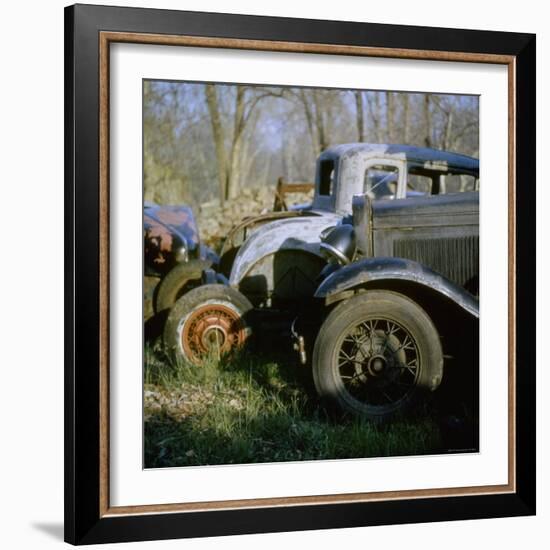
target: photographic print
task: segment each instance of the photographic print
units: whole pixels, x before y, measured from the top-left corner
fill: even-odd
[[[143,300],[144,336],[143,404],[144,468],[150,468],[324,460],[479,452],[479,97],[475,95],[155,80],[143,80]]]
[[[68,230],[65,254],[65,539],[74,544],[211,536],[532,515],[535,511],[534,238],[535,36],[530,34],[79,5],[65,9],[65,225]]]

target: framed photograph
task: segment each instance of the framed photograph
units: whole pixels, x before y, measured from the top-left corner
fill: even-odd
[[[535,514],[535,36],[526,34],[82,5],[65,10],[66,359],[65,364],[65,541],[82,544],[529,515]]]

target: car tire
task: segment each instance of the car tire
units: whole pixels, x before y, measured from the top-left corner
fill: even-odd
[[[181,295],[191,288],[200,284],[203,271],[211,267],[211,262],[204,260],[192,260],[188,262],[179,263],[166,274],[159,284],[155,298],[155,312],[158,313],[170,309]]]
[[[423,392],[435,390],[440,384],[443,374],[443,354],[438,333],[429,316],[418,304],[398,293],[380,290],[374,290],[361,293],[338,305],[328,316],[322,325],[315,342],[312,361],[314,383],[320,397],[332,407],[376,421],[383,421],[410,406]]]
[[[165,349],[175,363],[182,362],[200,365],[208,358],[218,359],[243,347],[252,333],[249,316],[253,306],[245,296],[231,287],[217,284],[201,286],[191,290],[178,299],[169,313],[164,330],[164,341]]]

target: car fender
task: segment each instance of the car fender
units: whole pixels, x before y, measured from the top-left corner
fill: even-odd
[[[479,319],[479,302],[475,297],[463,288],[427,267],[415,261],[400,258],[388,257],[377,257],[364,259],[345,266],[329,275],[319,286],[314,297],[324,299],[327,304],[336,302],[349,296],[349,292],[373,282],[380,281],[400,281],[414,283],[430,289],[431,291],[446,297],[473,316]]]
[[[269,255],[281,250],[299,250],[322,257],[320,249],[320,233],[327,227],[335,225],[341,220],[341,215],[324,213],[318,216],[289,218],[268,223],[257,229],[244,243],[236,256],[231,270],[230,279],[230,285],[238,285],[256,263]]]

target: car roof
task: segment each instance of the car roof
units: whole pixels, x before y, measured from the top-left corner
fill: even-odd
[[[320,160],[353,157],[355,155],[391,157],[423,164],[427,163],[449,167],[476,173],[479,173],[479,160],[475,158],[460,154],[432,148],[398,144],[349,143],[328,147],[320,156]]]

